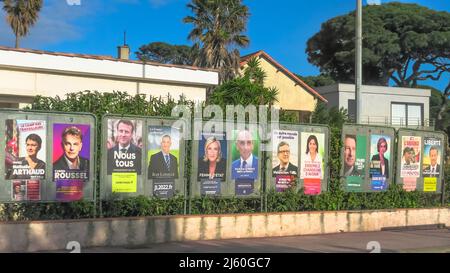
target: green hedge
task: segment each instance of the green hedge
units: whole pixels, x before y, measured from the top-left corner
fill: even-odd
[[[346,193],[341,189],[339,173],[340,169],[341,127],[346,120],[346,113],[341,110],[334,109],[328,110],[319,104],[313,116],[313,122],[331,125],[330,152],[330,179],[329,190],[317,196],[310,196],[304,195],[302,190],[296,191],[292,190],[282,193],[268,192],[266,199],[213,198],[211,197],[195,198],[190,201],[190,214],[248,213],[260,212],[263,204],[267,204],[267,212],[327,210],[348,210],[437,207],[441,205],[440,195],[420,192],[405,192],[399,185],[391,185],[388,191],[377,193]],[[83,201],[70,203],[12,203],[0,205],[0,220],[4,221],[19,220],[29,220],[74,219],[98,217],[110,217],[172,215],[183,214],[185,209],[185,202],[182,195],[169,200],[139,196],[122,200],[103,201],[101,207],[90,202]],[[107,113],[118,114],[157,116],[170,116],[172,108],[181,103],[192,107],[193,103],[181,97],[177,101],[169,97],[147,97],[143,95],[131,96],[122,92],[104,93],[85,91],[69,94],[64,98],[37,97],[31,106],[32,110],[45,110],[69,112],[89,112],[95,114],[100,122],[102,115]],[[290,114],[282,111],[280,115],[281,121],[293,121],[294,117]],[[450,187],[447,182],[445,205],[450,206]],[[190,179],[191,158],[187,157],[187,179]],[[446,182],[450,177],[449,168],[446,172]],[[97,172],[98,174],[100,158],[98,155]],[[100,143],[96,151],[100,156]],[[100,134],[100,123],[96,131]],[[192,147],[188,146],[188,155]]]

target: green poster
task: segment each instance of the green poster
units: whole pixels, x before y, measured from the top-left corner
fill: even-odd
[[[349,192],[361,192],[363,189],[363,180],[361,177],[357,176],[349,176],[346,178],[347,190]]]
[[[366,152],[367,142],[367,136],[361,135],[357,135],[356,152],[356,159],[355,166],[357,171],[360,175],[362,177],[366,176],[365,175],[365,168],[366,156],[367,150]]]

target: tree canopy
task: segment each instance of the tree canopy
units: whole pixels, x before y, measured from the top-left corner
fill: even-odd
[[[26,36],[29,32],[30,27],[34,25],[39,17],[39,12],[42,8],[43,2],[42,0],[2,0],[3,4],[3,9],[7,14],[6,18],[8,23],[11,27],[16,37],[15,43],[15,47],[18,48],[19,44],[20,37]]]
[[[233,78],[239,73],[240,54],[238,48],[245,47],[249,44],[249,38],[243,33],[246,29],[248,19],[250,15],[247,6],[243,5],[242,0],[193,0],[187,5],[194,15],[185,17],[182,21],[193,25],[193,28],[189,34],[188,39],[192,40],[197,48],[199,49],[199,53],[195,59],[194,65],[212,68],[219,69],[221,81],[225,81]]]
[[[397,86],[408,87],[418,86],[418,81],[430,79],[437,80],[441,79],[442,75],[450,73],[450,13],[442,11],[438,12],[416,4],[411,4],[393,2],[375,6],[364,6],[363,11],[363,80],[364,84],[375,84],[388,85],[390,80],[394,81]],[[322,73],[329,75],[338,82],[354,82],[355,30],[355,12],[346,15],[335,17],[322,24],[321,30],[308,40],[306,52],[311,63],[319,67]]]
[[[163,42],[153,42],[146,45],[141,46],[138,51],[135,52],[137,58],[142,61],[151,61],[161,63],[170,64],[189,65],[193,65],[195,58],[199,51],[196,48],[185,45],[173,45]]]

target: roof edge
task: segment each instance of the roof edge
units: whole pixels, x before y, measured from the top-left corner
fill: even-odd
[[[240,63],[241,67],[245,65],[251,57],[263,57],[271,63],[290,77],[297,83],[303,87],[309,92],[326,103],[328,102],[321,94],[303,81],[293,73],[279,63],[263,50],[261,50],[257,51],[257,52],[243,56]]]

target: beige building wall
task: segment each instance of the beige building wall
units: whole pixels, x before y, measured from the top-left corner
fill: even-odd
[[[169,93],[173,98],[178,99],[181,94],[185,95],[187,99],[197,101],[204,101],[206,97],[206,87],[184,86],[182,84],[158,83],[154,83],[147,81],[130,80],[126,79],[122,80],[97,76],[99,77],[89,76],[77,76],[63,75],[54,73],[34,72],[0,69],[0,79],[4,79],[0,83],[0,103],[10,103],[10,99],[6,97],[15,97],[14,102],[21,103],[29,103],[30,98],[39,95],[54,97],[58,95],[62,97],[67,93],[77,92],[87,90],[103,92],[121,91],[125,91],[132,95],[139,93],[154,96],[167,96]]]
[[[278,101],[274,105],[286,110],[307,111],[313,112],[317,101],[313,95],[307,91],[284,73],[280,71],[273,65],[264,58],[260,58],[260,67],[265,71],[267,76],[264,83],[264,86],[269,87],[275,87],[279,90]],[[244,70],[246,66],[245,64]]]

